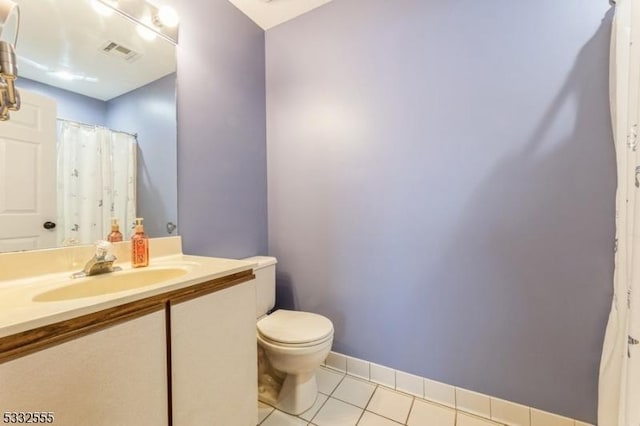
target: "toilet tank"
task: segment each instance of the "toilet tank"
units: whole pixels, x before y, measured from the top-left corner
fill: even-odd
[[[254,267],[256,294],[256,318],[259,318],[268,313],[275,305],[276,286],[275,285],[275,270],[277,261],[276,257],[260,256],[243,259],[258,264]]]

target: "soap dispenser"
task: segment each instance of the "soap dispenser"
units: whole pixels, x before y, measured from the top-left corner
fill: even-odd
[[[123,236],[119,229],[118,221],[117,218],[112,218],[111,221],[111,232],[108,236],[106,240],[112,243],[115,242],[119,242],[123,241]]]
[[[148,236],[144,232],[144,228],[142,222],[144,218],[136,218],[135,232],[131,239],[131,262],[133,268],[148,266],[149,260],[149,245]]]

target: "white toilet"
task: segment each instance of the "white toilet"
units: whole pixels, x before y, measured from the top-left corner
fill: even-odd
[[[332,322],[324,316],[306,312],[283,310],[278,310],[266,315],[275,305],[275,267],[277,260],[272,257],[259,256],[245,259],[259,264],[254,269],[256,277],[257,307],[257,336],[259,355],[259,399],[285,412],[296,415],[308,410],[314,403],[318,393],[315,372],[330,351],[332,344],[334,331]]]

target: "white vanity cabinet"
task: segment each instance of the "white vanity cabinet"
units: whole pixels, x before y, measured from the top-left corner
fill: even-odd
[[[0,364],[0,412],[53,412],[54,424],[73,425],[111,426],[116,425],[157,426],[168,425],[168,398],[165,311],[158,311],[112,325],[102,329],[8,361]]]
[[[55,424],[75,426],[164,426],[248,426],[257,424],[257,354],[255,324],[255,281],[252,269],[244,269],[213,278],[192,281],[187,285],[126,302],[6,336],[0,338],[0,413],[52,412]]]
[[[186,300],[175,300],[170,303],[170,322],[172,417],[174,426],[248,426],[257,424],[257,360],[255,305],[255,279],[225,289]]]

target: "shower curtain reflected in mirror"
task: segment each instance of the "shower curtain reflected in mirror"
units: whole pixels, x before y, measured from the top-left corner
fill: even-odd
[[[611,42],[610,81],[611,109],[616,155],[618,185],[616,199],[616,218],[615,269],[613,281],[613,300],[607,327],[600,368],[598,426],[640,426],[640,231],[640,142],[639,138],[640,110],[640,2],[633,0],[617,0]]]
[[[136,206],[136,160],[137,142],[135,136],[105,128],[61,120],[59,124],[57,175],[58,235],[58,245],[91,244],[97,240],[106,239],[111,229],[111,218],[117,218],[125,239],[129,236],[135,220]]]

